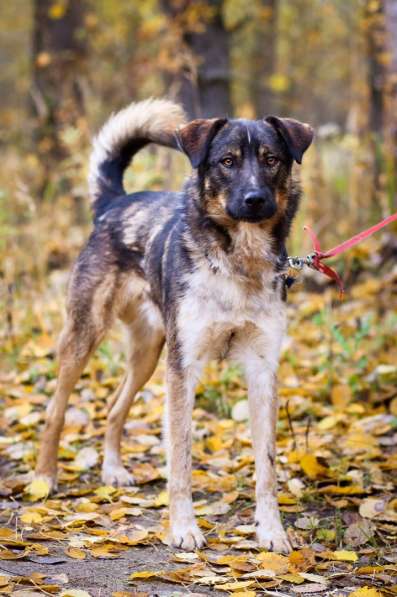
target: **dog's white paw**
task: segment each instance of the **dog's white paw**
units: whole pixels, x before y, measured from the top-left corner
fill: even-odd
[[[187,524],[175,524],[173,525],[170,533],[169,542],[172,546],[180,548],[189,551],[194,551],[195,549],[203,547],[206,543],[206,539],[198,527],[196,522],[193,521]]]
[[[292,550],[292,548],[286,533],[280,524],[275,527],[268,526],[265,524],[261,523],[257,526],[256,533],[259,546],[276,553],[289,554]]]
[[[124,466],[120,465],[104,465],[102,469],[102,473],[101,477],[105,485],[109,485],[117,487],[121,487],[134,485],[134,478],[132,474],[128,472]]]

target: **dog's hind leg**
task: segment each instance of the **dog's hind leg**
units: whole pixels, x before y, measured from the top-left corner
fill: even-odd
[[[149,380],[155,369],[164,343],[164,333],[162,327],[146,317],[144,310],[139,310],[133,320],[127,324],[128,341],[127,354],[127,372],[109,405],[108,423],[105,437],[104,458],[102,472],[102,479],[105,484],[120,486],[133,484],[133,478],[123,465],[120,452],[120,447],[123,427],[135,395],[145,384]]]
[[[57,456],[60,437],[64,422],[64,417],[68,399],[84,368],[90,356],[102,339],[112,320],[112,299],[115,287],[114,280],[104,277],[101,281],[91,285],[90,290],[81,288],[77,275],[72,282],[67,321],[61,334],[58,349],[59,370],[56,391],[48,406],[45,425],[40,444],[35,476],[46,478],[52,490],[57,485]]]

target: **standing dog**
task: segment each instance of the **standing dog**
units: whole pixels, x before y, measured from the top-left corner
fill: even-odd
[[[127,372],[110,404],[102,476],[106,484],[127,485],[134,480],[122,465],[120,446],[123,425],[135,395],[151,377],[163,346],[167,342],[167,393],[165,423],[169,476],[171,544],[190,550],[206,543],[194,517],[191,493],[191,421],[195,387],[203,367],[209,359],[229,357],[243,366],[247,380],[252,434],[256,466],[256,523],[259,545],[278,552],[289,552],[290,546],[280,520],[276,493],[275,442],[277,413],[276,372],[285,323],[285,241],[299,202],[299,190],[291,176],[293,160],[299,163],[314,134],[309,126],[288,118],[269,117],[264,120],[199,119],[186,124],[180,107],[166,100],[149,100],[131,105],[109,119],[94,142],[89,179],[96,225],[74,268],[70,282],[67,320],[59,342],[60,367],[57,388],[48,411],[35,475],[45,477],[53,488],[56,483],[57,452],[67,401],[88,360],[116,317],[125,324],[129,338]],[[150,142],[181,150],[188,156],[195,171],[182,192],[143,192],[126,195],[122,175],[135,153]]]

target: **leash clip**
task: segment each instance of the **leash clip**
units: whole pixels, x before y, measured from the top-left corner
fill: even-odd
[[[302,270],[305,264],[305,259],[300,257],[295,256],[293,257],[288,257],[288,266],[293,269],[300,271]]]
[[[309,254],[304,259],[305,265],[314,269],[315,269],[314,264],[315,266],[315,262],[317,255],[318,254],[314,252]]]
[[[316,253],[312,253],[304,257],[297,257],[299,256],[288,257],[288,266],[293,269],[300,271],[306,266],[310,267],[314,267],[315,260],[316,256]]]

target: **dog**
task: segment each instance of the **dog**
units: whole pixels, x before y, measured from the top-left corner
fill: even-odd
[[[121,463],[120,444],[123,426],[135,395],[151,377],[165,342],[167,346],[167,395],[165,409],[165,438],[167,456],[171,544],[189,551],[203,546],[206,541],[195,519],[191,491],[191,422],[195,387],[203,367],[210,359],[229,358],[243,366],[248,389],[250,420],[256,467],[256,502],[255,523],[259,546],[286,554],[292,549],[279,517],[275,474],[277,404],[276,377],[280,348],[286,325],[285,309],[287,256],[285,242],[299,203],[300,189],[292,174],[293,162],[301,163],[303,154],[312,142],[313,128],[293,119],[271,116],[257,121],[221,118],[186,120],[182,108],[167,99],[150,99],[129,106],[110,118],[94,141],[89,171],[89,185],[94,215],[94,230],[73,269],[70,282],[66,321],[58,346],[59,371],[56,391],[49,405],[35,475],[46,479],[52,489],[56,487],[57,453],[68,398],[89,358],[117,317],[124,323],[128,335],[127,372],[109,405],[102,473],[103,483],[121,486],[132,484],[134,479]],[[127,195],[123,185],[123,173],[136,153],[150,142],[182,151],[189,158],[194,171],[181,192],[140,192]]]

